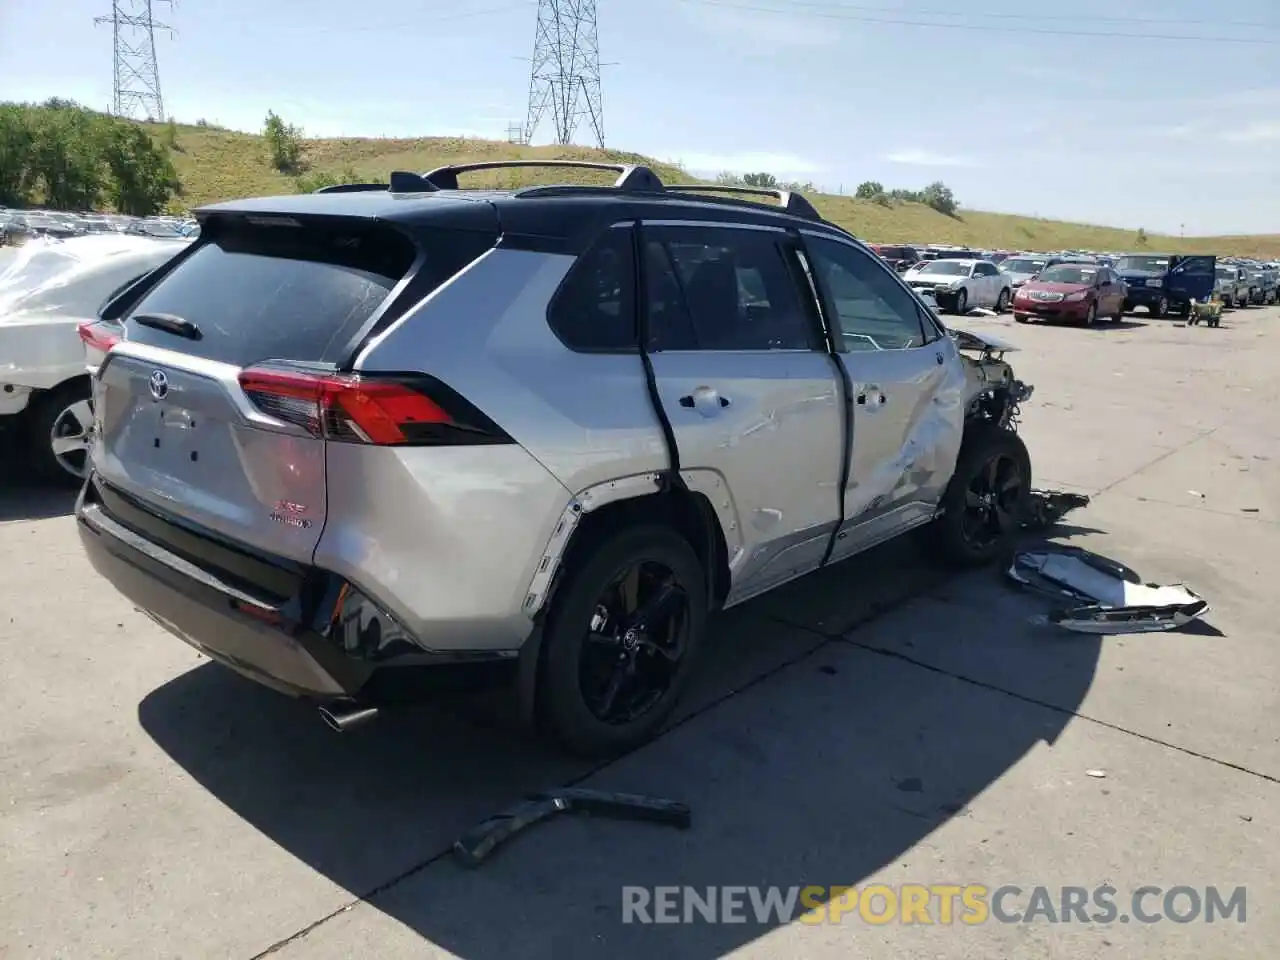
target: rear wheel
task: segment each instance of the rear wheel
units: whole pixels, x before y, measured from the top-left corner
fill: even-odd
[[[954,473],[941,502],[942,514],[926,531],[933,552],[950,566],[967,567],[988,563],[1009,550],[1018,534],[1025,512],[1032,479],[1030,459],[1024,444],[1017,434],[989,423],[973,424],[966,432]]]
[[[86,379],[67,383],[45,394],[37,401],[29,422],[28,441],[32,465],[36,474],[46,481],[75,485],[82,482],[87,472],[90,435],[93,421],[90,384]]]
[[[547,621],[538,702],[545,730],[573,753],[586,756],[610,756],[635,748],[655,736],[672,713],[686,685],[703,640],[708,607],[707,577],[692,547],[676,533],[664,527],[646,526],[623,531],[601,542],[575,561],[558,593]]]

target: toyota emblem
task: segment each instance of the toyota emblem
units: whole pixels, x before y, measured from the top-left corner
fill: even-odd
[[[169,387],[167,375],[163,371],[157,370],[150,375],[149,382],[150,392],[154,399],[158,400],[162,400],[167,394]]]

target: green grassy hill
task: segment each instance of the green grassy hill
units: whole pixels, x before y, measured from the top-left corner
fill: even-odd
[[[1027,217],[963,210],[953,219],[922,205],[909,203],[885,206],[844,196],[818,194],[811,197],[822,214],[864,239],[875,242],[905,241],[968,244],[989,248],[1054,250],[1067,249],[1127,250],[1137,247],[1136,230],[1125,230]],[[445,138],[391,139],[344,138],[304,140],[304,156],[309,172],[338,175],[351,170],[361,179],[384,180],[391,170],[423,171],[456,161],[513,159],[601,159],[647,163],[667,182],[689,182],[691,178],[673,166],[632,154],[587,148],[529,147],[475,139]],[[263,139],[259,136],[207,127],[179,126],[173,159],[184,186],[183,203],[189,207],[225,199],[296,191],[295,180],[271,168]],[[1144,248],[1168,252],[1195,251],[1280,258],[1280,235],[1180,238],[1149,234]],[[555,170],[535,171],[521,170],[474,174],[468,184],[505,187],[552,182],[608,182]],[[161,141],[163,131],[157,126],[153,131]]]

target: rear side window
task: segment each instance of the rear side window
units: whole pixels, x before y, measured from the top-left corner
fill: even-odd
[[[334,362],[409,270],[415,258],[415,246],[404,235],[386,226],[349,225],[264,226],[225,220],[206,233],[198,248],[137,302],[126,321],[128,339],[241,366],[271,359]],[[143,313],[180,316],[200,330],[199,339],[191,339],[135,322]]]
[[[610,352],[636,350],[636,292],[632,233],[631,228],[610,228],[573,266],[549,308],[548,323],[564,344],[572,350],[587,352]]]
[[[774,232],[706,227],[646,227],[646,264],[648,268],[650,349],[728,351],[801,350],[818,348],[816,333],[802,303],[801,294]]]

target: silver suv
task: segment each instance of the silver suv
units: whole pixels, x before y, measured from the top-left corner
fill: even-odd
[[[278,690],[318,702],[329,724],[344,729],[405,697],[422,697],[441,676],[493,671],[512,682],[526,715],[577,753],[610,755],[649,739],[670,715],[704,642],[707,616],[915,528],[955,562],[985,563],[1008,545],[1031,482],[1030,460],[1013,428],[1017,403],[1029,394],[990,342],[948,331],[885,263],[796,194],[753,191],[773,202],[745,200],[713,187],[665,186],[648,168],[565,163],[617,171],[614,186],[545,186],[505,192],[458,189],[458,173],[506,164],[475,164],[295,196],[228,202],[199,210],[200,239],[167,265],[118,294],[86,337],[96,392],[92,471],[76,508],[82,542],[98,572],[164,627],[219,662]]]

